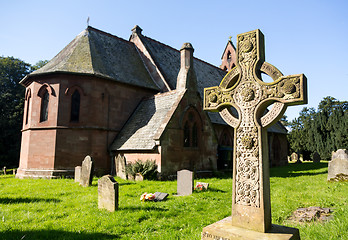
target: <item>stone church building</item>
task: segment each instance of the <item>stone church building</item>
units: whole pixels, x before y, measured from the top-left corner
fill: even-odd
[[[86,155],[92,156],[95,164],[95,171],[100,174],[114,172],[121,176],[125,163],[140,160],[155,160],[162,175],[170,175],[181,169],[189,169],[199,171],[228,170],[232,168],[233,138],[233,129],[224,122],[218,113],[203,112],[202,108],[203,88],[219,85],[226,72],[235,66],[235,48],[232,42],[228,41],[222,57],[222,65],[218,68],[193,56],[194,48],[187,42],[178,50],[143,35],[141,27],[135,26],[128,41],[91,27],[83,31],[48,63],[40,69],[26,76],[20,83],[26,88],[20,159],[17,177],[55,177],[63,175],[73,175],[75,166],[79,166]],[[268,135],[270,150],[270,161],[272,165],[282,165],[287,163],[288,146],[286,138],[287,130],[279,122],[268,129]]]

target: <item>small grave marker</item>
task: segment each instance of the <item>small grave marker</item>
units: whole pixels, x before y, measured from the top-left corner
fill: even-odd
[[[168,193],[156,192],[155,193],[155,198],[154,200],[155,202],[159,201],[163,201],[167,199],[165,198],[167,198],[169,194]]]
[[[111,175],[106,175],[104,176],[98,180],[98,208],[101,209],[105,209],[111,212],[113,212],[118,209],[118,205],[119,191],[118,183],[115,180]]]
[[[291,161],[293,161],[297,162],[299,159],[299,154],[295,152],[294,151],[291,155]]]
[[[143,181],[144,179],[143,175],[139,173],[136,173],[135,178],[134,177],[135,181]]]
[[[93,161],[91,157],[90,156],[86,156],[82,163],[81,171],[80,184],[82,186],[86,187],[90,185],[91,185],[93,176]]]
[[[321,158],[318,152],[314,152],[313,157],[313,162],[316,163],[320,163]]]
[[[74,177],[74,181],[78,183],[80,182],[81,174],[81,168],[83,167],[79,166],[76,166],[75,168]]]
[[[193,172],[188,170],[182,170],[177,172],[177,194],[178,196],[182,196],[191,195],[193,191]]]

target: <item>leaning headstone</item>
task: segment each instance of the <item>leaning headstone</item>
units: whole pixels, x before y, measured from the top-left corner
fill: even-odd
[[[182,196],[191,195],[193,191],[193,172],[188,170],[182,170],[177,172],[177,194],[178,196]]]
[[[78,183],[80,182],[81,174],[81,168],[83,167],[79,166],[76,166],[75,168],[74,177],[74,181]]]
[[[229,71],[218,86],[204,89],[204,110],[219,112],[221,117],[234,129],[234,148],[232,212],[232,216],[204,228],[202,234],[202,239],[299,239],[299,233],[298,229],[275,225],[271,223],[271,212],[268,147],[267,136],[267,128],[278,121],[282,116],[289,105],[303,104],[307,102],[306,77],[302,74],[285,76],[276,68],[264,60],[264,37],[260,30],[255,30],[237,36],[236,67]],[[269,83],[262,82],[261,73],[269,75],[275,82]],[[272,108],[264,115],[265,109],[273,103]],[[237,109],[238,116],[234,115],[231,107]]]
[[[127,176],[125,172],[126,166],[126,160],[124,156],[125,155],[118,154],[118,155],[115,159],[116,176],[117,176],[123,179],[127,179]]]
[[[168,193],[156,192],[154,193],[155,197],[154,201],[156,202],[159,201],[163,201],[167,199],[165,198],[167,198],[169,194]]]
[[[294,152],[291,154],[291,161],[297,162],[299,160],[299,156],[298,153]]]
[[[340,149],[335,152],[332,153],[332,160],[329,162],[328,167],[328,175],[327,180],[330,181],[348,181],[348,151],[345,149]]]
[[[118,184],[115,180],[111,175],[106,175],[104,176],[98,180],[98,208],[101,209],[105,209],[111,212],[113,212],[118,209],[118,198],[119,194],[118,190],[119,190]]]
[[[321,159],[321,158],[318,152],[314,152],[313,155],[313,162],[315,163],[319,163]]]
[[[90,156],[86,156],[82,163],[81,171],[80,184],[82,186],[86,187],[90,185],[91,185],[93,176],[93,161],[91,157]]]

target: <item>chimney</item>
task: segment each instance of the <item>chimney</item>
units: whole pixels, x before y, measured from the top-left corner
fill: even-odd
[[[180,50],[181,60],[181,64],[179,73],[177,79],[177,84],[176,89],[181,90],[186,89],[193,90],[197,91],[197,84],[196,75],[194,71],[193,64],[193,54],[194,50],[191,44],[192,43],[184,43]]]

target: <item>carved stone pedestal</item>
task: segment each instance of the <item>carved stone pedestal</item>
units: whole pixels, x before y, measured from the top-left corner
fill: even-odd
[[[270,232],[266,233],[258,232],[251,230],[246,229],[232,226],[232,220],[231,216],[221,220],[217,222],[203,228],[202,236],[202,240],[253,240],[300,240],[299,229],[293,228],[272,224],[272,228]]]

